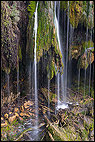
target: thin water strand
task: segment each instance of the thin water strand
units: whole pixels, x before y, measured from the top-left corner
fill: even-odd
[[[87,56],[87,51],[85,46],[85,52],[86,56],[85,61],[85,66],[84,79],[84,95],[85,97],[85,92],[86,80],[86,68]],[[86,37],[86,41],[88,41],[88,24],[87,26]]]
[[[58,96],[57,100],[57,104],[59,107],[60,102],[59,97],[60,99],[60,84],[59,86],[60,81],[59,78],[60,80],[59,76],[59,72],[58,71],[57,78],[57,86],[58,84],[57,89],[57,98]]]
[[[38,1],[37,4],[35,14],[35,21],[34,25],[35,37],[35,42],[34,55],[34,64],[35,72],[34,70],[35,82],[35,110],[36,120],[35,124],[36,122],[35,127],[38,128],[38,100],[37,87],[37,68],[36,55],[36,48],[37,44],[36,46],[37,34],[37,28],[38,26],[37,23],[38,25],[37,20],[37,13]]]
[[[64,57],[62,53],[61,41],[60,36],[59,28],[59,24],[60,18],[59,20],[60,16],[60,3],[58,0],[57,5],[55,0],[55,2],[55,25],[57,33],[57,38],[59,46],[59,48],[61,52],[62,56],[62,63],[64,61]],[[58,96],[58,105],[60,101],[59,100],[59,96],[60,98],[59,94],[59,90],[61,90],[62,101],[64,97],[65,100],[64,95],[64,75],[61,75],[61,84],[59,87],[59,74],[58,72],[58,77],[57,82],[58,80],[57,84],[59,89],[58,90],[58,94],[57,92]],[[57,10],[57,16],[56,13],[56,8]],[[61,89],[60,87],[61,85]]]
[[[32,90],[31,83],[32,79],[31,78],[31,62],[30,60],[29,69],[29,93],[31,96],[31,90],[32,92],[31,88]]]

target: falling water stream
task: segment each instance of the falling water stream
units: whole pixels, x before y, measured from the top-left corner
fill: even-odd
[[[57,104],[59,107],[60,101],[60,82],[59,73],[58,71],[57,78],[57,100],[58,100]]]
[[[38,25],[37,20],[37,15],[38,1],[37,4],[35,14],[35,21],[34,26],[35,38],[35,42],[34,55],[34,68],[36,69],[34,69],[35,83],[35,116],[36,114],[35,123],[35,127],[37,130],[38,126],[38,100],[37,87],[37,67],[36,54],[36,49],[37,43],[36,45],[37,35],[37,29]]]
[[[32,90],[31,83],[31,62],[30,60],[29,69],[29,94],[33,93],[32,92],[32,91],[31,88]]]
[[[91,50],[90,52],[90,61],[89,74],[89,94],[90,96],[90,92],[91,80]],[[91,42],[92,40],[92,28],[91,30]]]
[[[85,46],[85,56],[86,54],[85,61],[85,66],[84,79],[84,95],[85,97],[85,92],[86,80],[86,68],[87,56],[87,51]],[[86,41],[88,42],[88,27],[87,25],[86,37]]]
[[[59,22],[58,24],[59,20],[59,8],[60,8],[58,4],[58,12],[57,10],[58,14],[58,18],[57,20],[56,10],[57,6],[56,8],[56,0],[55,2],[55,25],[57,32],[57,36],[60,52],[61,50],[61,46],[59,34]],[[60,91],[59,93],[60,89],[59,86],[60,88],[59,83],[59,71],[57,74],[57,101],[58,101],[57,105],[59,105],[59,98],[60,96],[59,97]],[[62,52],[61,51],[61,53],[62,53]]]
[[[57,109],[62,108],[66,108],[67,107],[66,102],[66,91],[67,85],[66,87],[67,83],[67,76],[63,74],[62,76],[61,74],[61,86],[60,83],[60,74],[58,71],[57,76],[57,90],[58,88],[57,93],[58,97],[57,95],[58,100],[56,101],[58,101],[57,104]],[[59,22],[60,18],[59,20],[60,16],[60,2],[56,2],[55,0],[55,25],[57,33],[57,37],[60,51],[61,51],[62,57],[62,61],[64,64],[64,56],[62,52],[61,42],[59,28]],[[69,18],[68,16],[68,20],[67,24],[68,22],[67,27],[67,51],[68,49],[68,38],[69,24]],[[60,102],[60,98],[61,100],[60,96],[62,96],[62,101],[63,103]],[[64,66],[64,71],[65,69],[65,64]],[[56,11],[57,9],[57,13],[56,15]],[[60,91],[61,89],[61,93],[60,95]],[[69,1],[68,4],[69,6]],[[67,59],[67,61],[66,64],[68,61]],[[65,74],[67,71],[66,69],[66,71]],[[68,54],[68,50],[67,53]],[[68,59],[68,55],[67,56]]]
[[[67,73],[68,61],[68,41],[69,29],[69,0],[68,2],[68,12],[67,25],[67,37],[66,50],[66,71],[65,76],[66,74],[65,83],[65,97],[67,93]]]

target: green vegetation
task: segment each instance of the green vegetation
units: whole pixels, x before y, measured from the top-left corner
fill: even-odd
[[[87,1],[69,1],[69,11],[70,23],[71,23],[73,27],[77,28],[78,24],[81,23],[82,23],[86,26],[88,25],[89,28],[94,27],[94,18],[93,14],[94,10],[94,6],[93,2]],[[61,9],[64,9],[68,14],[68,1],[61,1],[60,6]]]
[[[60,72],[60,69],[61,65],[63,69],[62,57],[61,53],[59,49],[58,44],[56,37],[55,27],[53,21],[53,13],[51,14],[49,11],[48,3],[46,2],[40,2],[38,5],[38,21],[37,38],[37,62],[40,62],[41,56],[42,58],[46,56],[47,56],[47,65],[45,67],[48,74],[47,76],[51,79],[50,80],[56,75],[58,68]],[[27,52],[32,60],[33,60],[34,54],[34,49],[35,45],[34,41],[35,41],[33,34],[34,30],[33,29],[34,24],[33,26],[34,19],[32,18],[34,17],[30,16],[29,17],[29,21],[28,28],[27,30],[31,32],[28,35],[28,40],[29,42],[27,44]],[[32,3],[28,5],[28,12],[30,8],[31,10],[31,16],[34,13],[35,9],[32,8],[34,4],[34,2],[29,2]],[[57,70],[55,69],[55,65],[57,66]],[[51,9],[52,11],[53,12],[53,9]],[[63,73],[63,70],[62,71]]]
[[[15,22],[18,22],[20,19],[19,14],[20,16],[20,12],[21,11],[17,10],[17,3],[15,1],[14,4],[12,6],[12,11],[10,15],[11,19]]]
[[[36,1],[30,1],[28,6],[27,9],[29,13],[29,18],[33,18],[32,17],[35,11],[36,5]]]

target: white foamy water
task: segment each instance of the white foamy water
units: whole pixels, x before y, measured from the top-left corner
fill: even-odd
[[[59,104],[56,109],[57,109],[57,110],[61,108],[62,109],[68,108],[68,104],[62,103],[63,104]]]

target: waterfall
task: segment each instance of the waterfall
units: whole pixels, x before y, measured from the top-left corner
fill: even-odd
[[[32,91],[31,88],[32,90],[31,84],[31,80],[32,82],[31,77],[31,62],[30,60],[29,69],[29,94],[33,93],[32,92]]]
[[[66,88],[65,84],[66,85],[65,83],[66,79],[65,74],[65,70],[64,73],[63,72],[62,76],[58,70],[57,77],[57,90],[58,88],[57,93],[57,102],[58,100],[57,105],[58,110],[60,107],[64,107],[64,108],[68,106],[65,105],[66,99],[66,93],[64,92],[66,92],[64,88]],[[57,34],[57,38],[59,46],[60,52],[61,50],[62,57],[62,61],[64,64],[64,54],[62,52],[62,45],[64,44],[61,43],[60,28],[59,24],[60,18],[59,20],[60,16],[60,2],[58,1],[57,3],[55,0],[55,26]],[[61,99],[62,102],[60,102],[60,98],[62,95],[62,101]],[[64,65],[64,71],[65,69],[65,63]],[[60,91],[61,89],[61,93],[60,95]],[[69,26],[68,29],[69,31]],[[64,104],[61,103],[63,102]],[[60,69],[61,71],[61,68]]]
[[[65,97],[67,93],[67,73],[68,61],[68,39],[69,27],[69,0],[68,2],[68,12],[67,25],[67,37],[66,50],[66,71],[65,75],[66,73],[65,78]]]
[[[89,94],[90,96],[90,91],[91,79],[91,50],[90,52],[90,61],[89,74]],[[91,29],[91,42],[92,40],[92,27]],[[91,18],[91,20],[92,20],[92,19]]]
[[[86,80],[86,68],[87,56],[87,51],[85,46],[85,52],[86,56],[85,63],[85,67],[84,80],[84,95],[85,97],[85,92]],[[87,27],[86,36],[86,40],[88,43],[88,24]]]
[[[61,47],[60,37],[59,30],[59,14],[60,6],[58,2],[58,18],[57,20],[56,10],[57,6],[56,8],[56,0],[55,3],[55,25],[57,32],[57,36],[59,47],[59,48],[62,54]]]
[[[84,79],[84,97],[85,95],[85,91],[86,79],[86,59],[85,60],[85,66]],[[85,49],[86,58],[87,58],[87,53]]]
[[[72,74],[72,61],[70,60],[72,60],[71,47],[70,48],[71,45],[73,40],[73,34],[74,30],[71,24],[70,25],[70,32],[69,30],[70,35],[69,33],[70,39],[69,40],[70,44],[69,44],[70,46],[69,46],[69,51],[68,64],[68,85],[69,89],[71,86],[71,82],[72,78],[70,77],[72,77],[71,72]]]
[[[60,8],[58,4],[58,18],[57,20],[56,9],[56,0],[55,3],[55,25],[57,32],[57,38],[59,46],[59,48],[62,54],[61,47],[61,46],[59,34],[59,9],[60,11],[59,7]],[[59,84],[59,71],[57,74],[57,86],[58,92],[57,90],[58,99],[57,97],[58,104],[56,105],[59,105],[59,89],[60,91]]]
[[[85,86],[86,86],[86,61],[87,61],[87,51],[86,51],[86,47],[85,47],[86,59],[85,59],[85,73],[84,73],[84,96],[85,96]],[[88,42],[88,17],[89,15],[87,16],[86,42]],[[87,7],[88,8],[88,7]],[[87,10],[88,10],[88,9]]]
[[[58,102],[57,103],[58,107],[60,103],[60,83],[59,72],[57,74],[57,98],[58,96],[57,100]]]
[[[35,113],[36,117],[35,124],[36,122],[35,127],[38,128],[38,100],[37,87],[37,68],[36,55],[36,47],[37,33],[37,25],[38,27],[37,23],[38,25],[37,20],[37,15],[38,1],[37,4],[35,14],[35,21],[34,26],[35,38],[35,42],[34,55],[34,70],[35,84]]]

